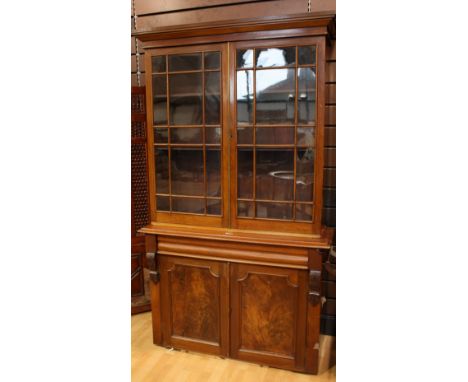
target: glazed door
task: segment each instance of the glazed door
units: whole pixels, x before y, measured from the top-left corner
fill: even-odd
[[[148,51],[146,61],[147,73],[151,73],[151,81],[147,88],[149,153],[150,199],[152,222],[187,224],[220,227],[226,226],[228,219],[228,133],[226,126],[227,113],[226,106],[228,99],[228,78],[225,70],[227,63],[227,52],[226,45],[214,45],[156,49]]]
[[[224,356],[228,356],[228,319],[229,315],[228,266],[227,262],[210,261],[180,257],[166,256],[159,256],[160,262],[162,290],[162,315],[163,345],[172,347]]]
[[[231,357],[247,361],[300,371],[304,370],[306,335],[306,299],[307,271],[275,267],[230,263],[231,312]]]

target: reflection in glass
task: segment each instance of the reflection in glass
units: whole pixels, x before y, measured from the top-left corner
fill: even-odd
[[[167,124],[167,88],[166,75],[153,75],[152,81],[153,93],[153,120],[155,125]]]
[[[204,177],[203,154],[203,149],[187,148],[171,148],[171,184],[172,194],[187,195],[204,195]]]
[[[257,202],[257,218],[282,219],[292,219],[293,215],[293,204],[285,203],[277,204],[279,203]]]
[[[205,203],[203,198],[184,198],[172,197],[172,211],[177,212],[181,212],[201,214],[205,214]]]
[[[207,144],[220,144],[221,142],[221,128],[219,127],[206,127],[205,131],[206,143]]]
[[[254,204],[253,202],[245,201],[238,201],[237,206],[237,216],[240,217],[254,217]]]
[[[297,145],[300,146],[307,146],[314,147],[315,145],[315,128],[313,127],[298,127],[297,130]]]
[[[238,127],[237,132],[237,144],[253,144],[253,128],[249,127]]]
[[[314,150],[310,148],[308,149],[297,149],[296,166],[296,201],[313,202],[313,193],[314,159]]]
[[[170,206],[169,197],[167,196],[157,196],[157,210],[162,211],[170,211]]]
[[[207,196],[221,196],[221,155],[219,149],[210,149],[212,148],[206,150],[206,165],[207,187]]]
[[[264,128],[256,127],[256,144],[294,144],[294,127],[262,127]]]
[[[184,144],[188,143],[201,144],[203,140],[202,128],[173,128],[170,130],[171,138],[171,143],[179,143]]]
[[[256,66],[259,67],[291,66],[294,66],[296,61],[296,47],[288,47],[286,48],[265,48],[256,50]]]
[[[296,220],[311,221],[312,221],[312,209],[313,211],[312,205],[308,204],[296,204]]]
[[[253,124],[253,72],[251,69],[246,71],[237,71],[237,120],[239,124],[242,123]]]
[[[219,199],[207,199],[207,214],[212,215],[221,215],[221,200]]]
[[[253,149],[250,148],[246,149],[238,149],[238,161],[237,165],[238,179],[238,198],[246,198],[250,199],[253,198]]]
[[[153,73],[160,72],[165,72],[166,70],[166,56],[153,56],[152,59],[152,71]]]
[[[294,186],[294,149],[273,149],[257,148],[256,155],[256,198],[267,200],[293,200]]]
[[[242,49],[238,49],[237,52],[237,68],[249,68],[253,67],[253,49],[246,49],[248,50]]]
[[[256,122],[259,124],[281,124],[279,123],[293,124],[295,117],[295,69],[273,69],[257,71],[256,76]]]
[[[169,76],[170,86],[170,125],[200,125],[202,122],[202,73],[190,73],[188,74],[175,74]]]
[[[220,124],[220,72],[206,72],[205,75],[205,124]]]
[[[314,46],[304,46],[298,48],[298,57],[299,55],[298,61],[299,65],[308,65],[315,64],[316,62],[316,47]]]
[[[155,149],[155,161],[156,183],[156,193],[169,193],[169,168],[168,149]]]
[[[299,123],[304,124],[315,124],[315,115],[316,105],[315,98],[316,79],[315,68],[299,68],[298,73],[298,119]]]
[[[166,128],[154,128],[154,143],[159,144],[165,143],[166,145],[168,142],[168,129]]]
[[[201,70],[202,64],[201,57],[201,53],[192,53],[194,54],[174,55],[169,55],[169,72],[179,71]]]
[[[204,57],[205,55],[205,69],[211,70],[220,68],[220,53],[218,52],[205,52]]]

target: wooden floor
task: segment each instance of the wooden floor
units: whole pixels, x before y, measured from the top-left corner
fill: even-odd
[[[145,313],[132,316],[132,382],[180,382],[184,381],[191,382],[269,382],[319,382],[336,380],[336,371],[335,367],[318,376],[313,376],[281,370],[229,359],[223,359],[213,356],[181,351],[172,351],[152,344],[151,313]]]

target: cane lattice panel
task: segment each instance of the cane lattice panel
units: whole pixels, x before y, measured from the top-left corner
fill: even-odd
[[[144,94],[140,93],[141,94],[132,94],[131,103],[131,108],[132,114],[134,113],[145,114],[145,98]]]
[[[131,130],[132,138],[146,138],[146,123],[143,121],[132,121],[131,126]]]
[[[133,208],[133,217],[136,231],[137,230],[149,223],[148,204],[148,193],[146,157],[146,145],[143,143],[132,143],[131,152],[131,156],[132,164],[131,168],[132,174],[132,186]]]
[[[137,230],[149,223],[149,200],[148,191],[147,168],[146,124],[145,121],[146,116],[145,101],[145,87],[132,87],[131,108],[132,113],[131,132],[132,141],[131,150],[131,170],[132,212],[133,230],[132,234],[135,235]]]

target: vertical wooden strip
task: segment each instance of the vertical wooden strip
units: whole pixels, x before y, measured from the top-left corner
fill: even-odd
[[[149,185],[149,198],[151,221],[156,221],[156,200],[155,196],[156,192],[156,184],[154,156],[154,147],[153,124],[153,114],[154,116],[153,107],[152,70],[151,59],[152,61],[152,54],[145,54],[145,61],[146,71],[148,73],[148,79],[146,82],[146,93],[147,129],[147,158]]]
[[[306,355],[305,359],[306,371],[313,374],[316,374],[318,370],[319,348],[320,326],[320,322],[321,302],[316,303],[308,297],[307,306],[307,322],[306,345]],[[312,248],[309,252],[309,271],[320,271],[322,266],[322,258],[318,250]],[[320,279],[318,284],[320,287]]]
[[[170,206],[169,211],[172,212],[172,181],[171,166],[172,168],[171,153],[172,150],[171,145],[171,134],[170,111],[170,105],[169,72],[169,56],[167,53],[165,57],[166,59],[166,117],[168,129],[168,166],[169,194],[169,198]]]
[[[325,115],[324,116],[325,101],[325,38],[321,37],[317,42],[316,79],[316,119],[316,144],[315,151],[316,157],[314,171],[314,199],[313,222],[313,229],[315,232],[319,232],[321,225],[323,193],[322,195],[323,177],[324,153],[324,135]]]
[[[161,297],[160,299],[161,293],[160,282],[156,283],[150,281],[151,302],[152,316],[153,338],[153,343],[157,345],[162,345],[161,319]]]
[[[233,201],[232,196],[234,192],[231,188],[232,183],[230,175],[231,173],[231,157],[233,154],[230,148],[231,141],[230,134],[232,130],[230,115],[231,109],[229,104],[231,88],[230,80],[234,78],[230,74],[230,67],[232,59],[229,54],[230,43],[220,46],[221,55],[220,65],[221,79],[221,115],[221,128],[222,148],[223,152],[222,159],[222,166],[223,171],[222,176],[222,190],[223,200],[222,204],[223,212],[223,226],[226,227],[231,228],[231,206],[235,205],[235,201]]]
[[[307,323],[306,317],[307,317],[307,271],[301,270],[298,273],[298,285],[299,287],[297,293],[297,313],[298,317],[296,318],[297,322],[296,335],[296,368],[301,370],[305,367]]]
[[[257,212],[256,191],[256,47],[253,50],[253,101],[254,99],[253,106],[253,129],[252,127],[253,133],[253,192],[254,214],[254,220],[257,216]],[[247,96],[248,98],[248,93]]]
[[[221,277],[220,284],[221,288],[220,295],[220,331],[221,329],[220,337],[220,351],[222,356],[228,357],[230,352],[229,349],[229,333],[230,321],[229,312],[230,308],[229,295],[230,297],[229,288],[229,262],[223,262],[220,264],[221,268]]]
[[[206,216],[207,212],[207,194],[208,196],[207,187],[207,173],[206,166],[207,168],[206,159],[206,123],[205,108],[206,104],[205,93],[206,89],[205,82],[206,75],[205,74],[205,52],[200,52],[202,60],[202,128],[203,150],[203,160],[204,182],[204,195],[205,213]]]
[[[297,167],[296,163],[297,151],[297,139],[298,117],[298,69],[298,64],[299,58],[298,53],[298,45],[295,48],[296,53],[295,74],[295,104],[294,127],[294,142],[293,165],[294,166],[293,173],[293,179],[294,183],[293,194],[293,220],[296,220],[296,195],[297,173]]]
[[[238,169],[237,166],[237,102],[236,98],[237,92],[237,82],[236,59],[236,49],[234,43],[229,43],[229,49],[228,53],[229,57],[229,64],[227,73],[229,85],[229,97],[228,102],[230,106],[229,108],[231,114],[229,119],[230,123],[229,130],[227,134],[230,138],[230,181],[231,179],[230,188],[230,228],[237,228],[237,199],[238,197],[237,192],[238,188],[237,181],[238,183],[237,174]]]

